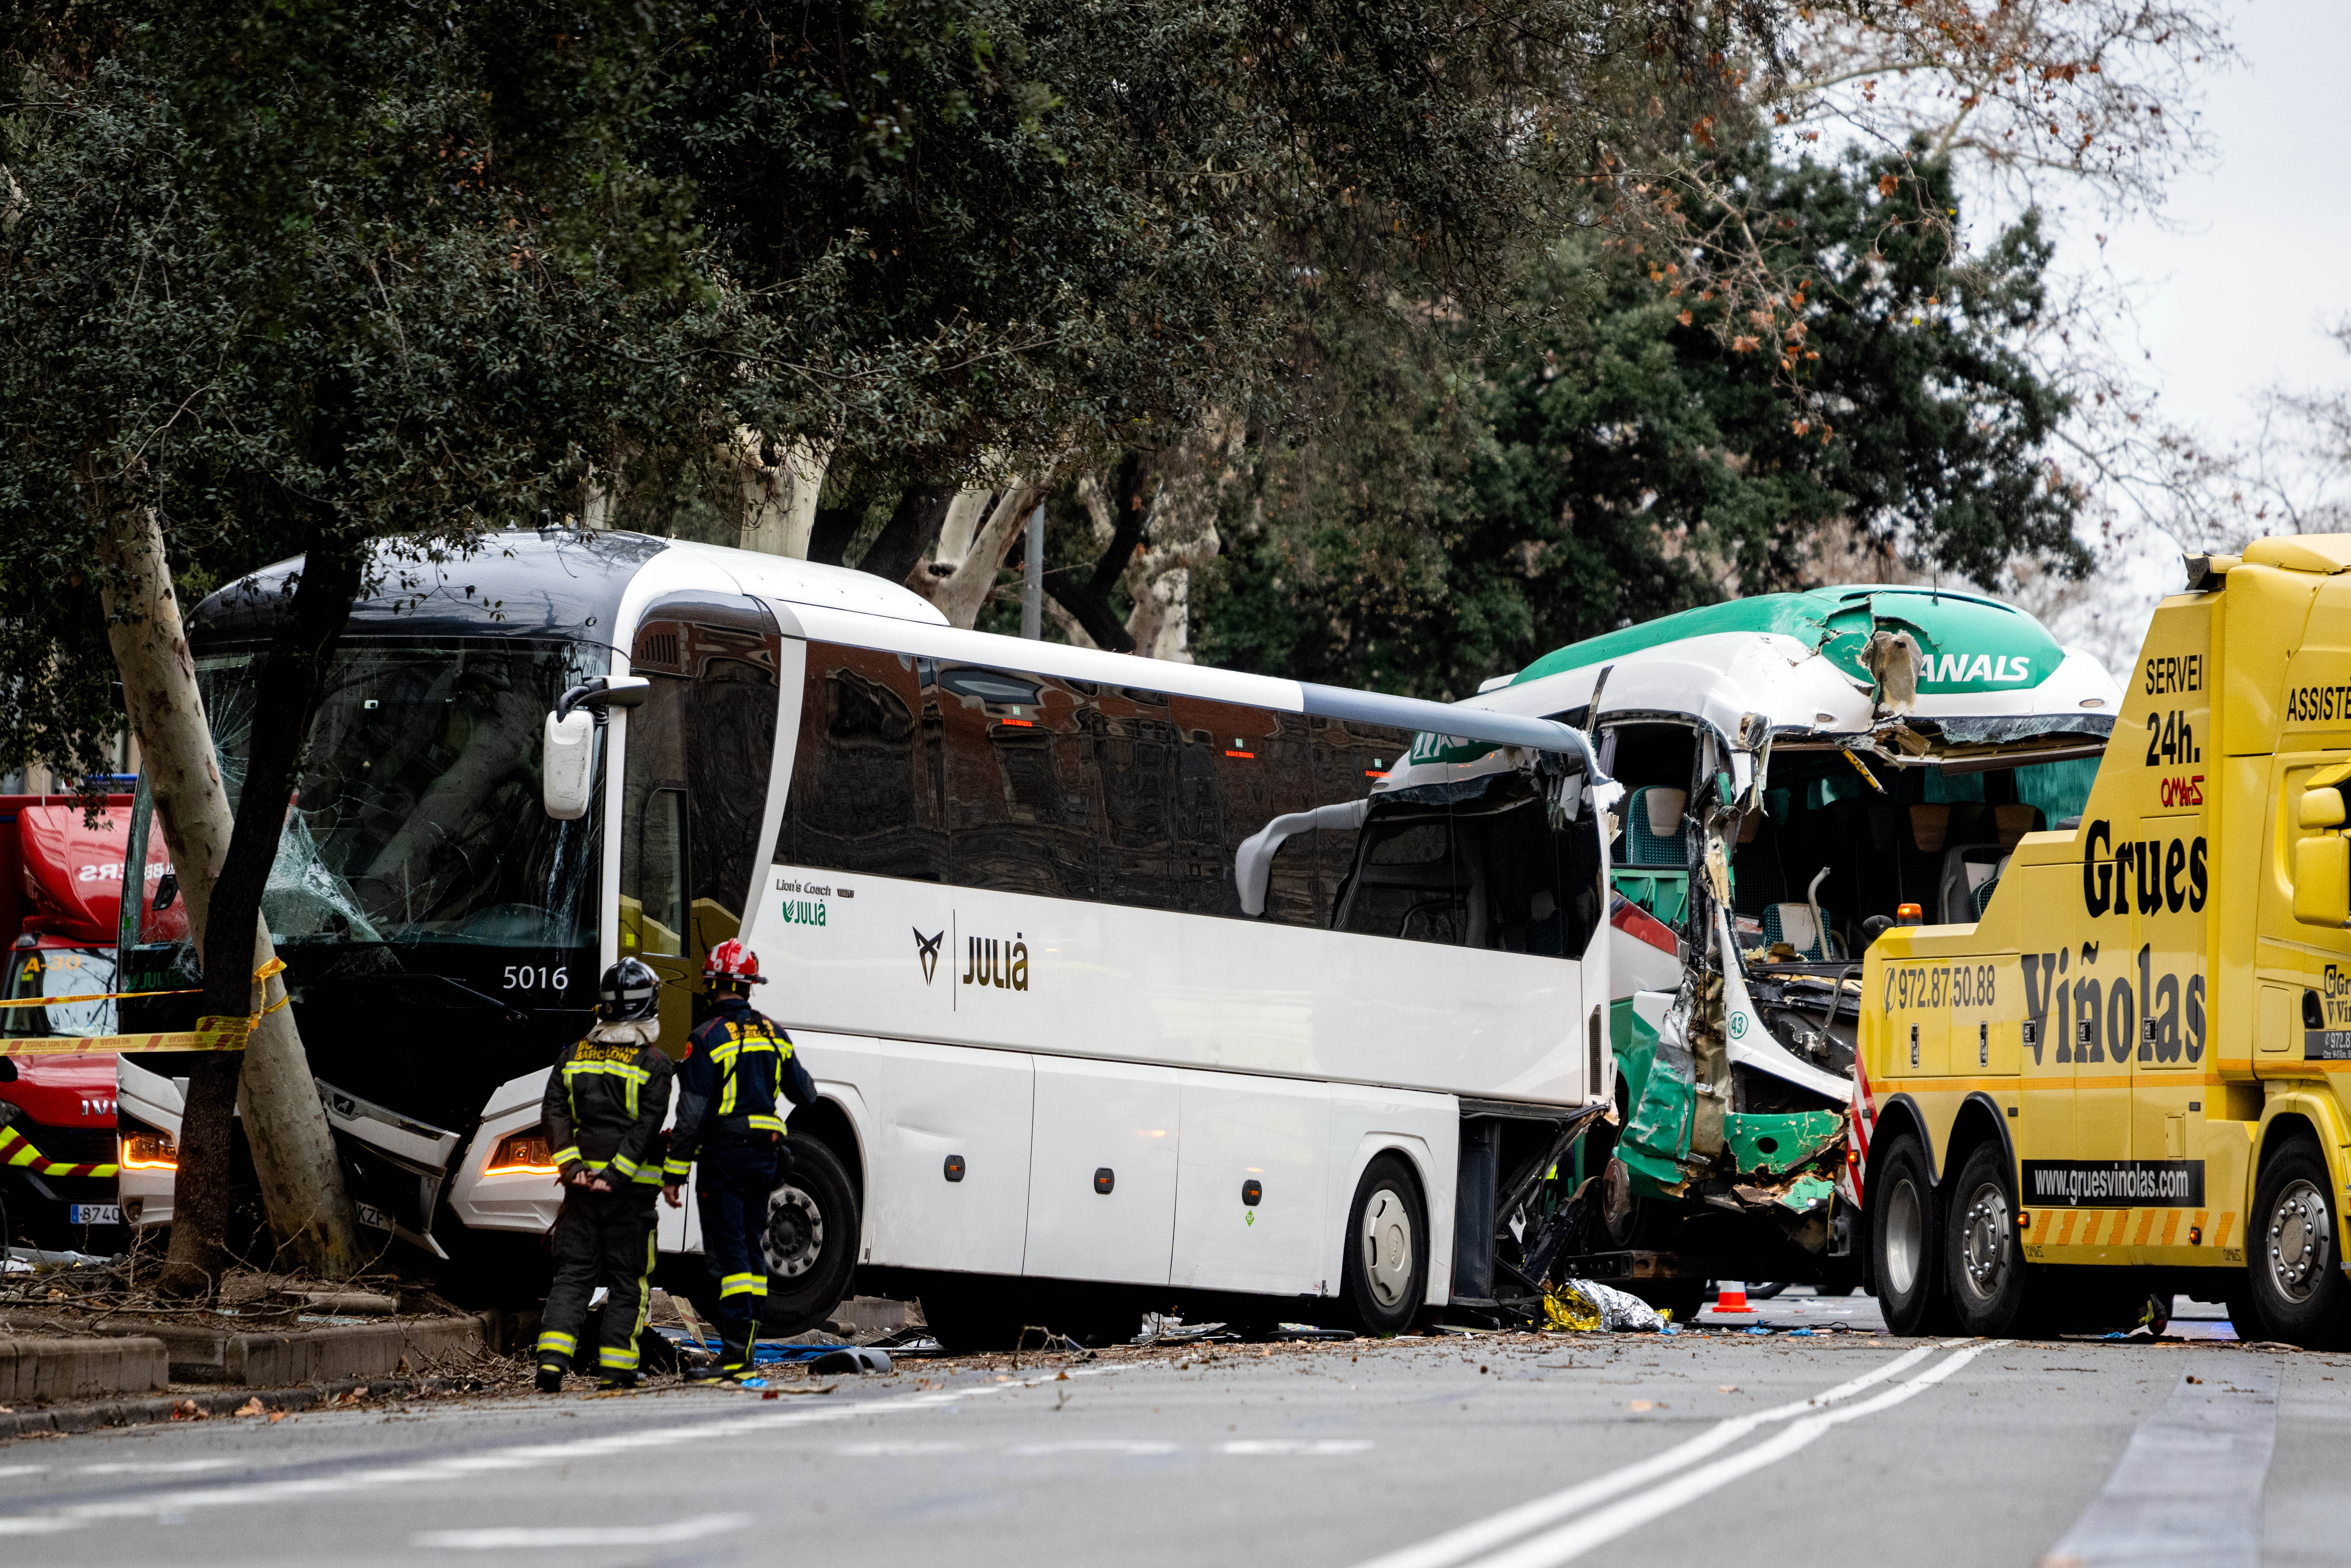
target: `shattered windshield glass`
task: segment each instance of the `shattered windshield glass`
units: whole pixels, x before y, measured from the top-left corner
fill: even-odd
[[[18,950],[11,968],[7,993],[9,999],[88,998],[114,990],[115,965],[111,950],[26,947]],[[7,1012],[9,1032],[30,1037],[88,1037],[112,1034],[115,1027],[115,1003],[111,1000],[52,1000],[47,1007],[10,1009]]]
[[[565,689],[608,662],[602,647],[485,641],[434,645],[345,645],[339,651],[316,718],[263,905],[277,942],[442,943],[575,947],[592,944],[599,863],[597,814],[569,823],[548,818],[541,804],[540,745],[545,716]],[[198,671],[232,802],[242,784],[252,710],[251,653],[204,656]]]

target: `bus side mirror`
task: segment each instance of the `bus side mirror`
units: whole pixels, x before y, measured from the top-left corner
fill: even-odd
[[[2297,839],[2294,850],[2294,917],[2300,923],[2339,928],[2351,922],[2351,839],[2333,834],[2321,837]],[[2340,795],[2334,789],[2311,792],[2336,798],[2336,821],[2341,819]],[[2308,807],[2309,796],[2305,796],[2304,824],[2310,826]]]
[[[2305,790],[2301,796],[2299,809],[2299,826],[2305,831],[2343,827],[2346,810],[2339,788],[2318,788]]]
[[[641,706],[651,694],[652,683],[640,675],[592,679],[566,691],[546,722],[542,751],[542,792],[545,812],[555,821],[575,821],[586,816],[592,783],[595,731],[605,725],[608,707]]]
[[[585,816],[590,803],[593,767],[595,716],[581,708],[567,714],[549,714],[546,721],[542,758],[543,806],[549,817],[558,821],[576,821]]]

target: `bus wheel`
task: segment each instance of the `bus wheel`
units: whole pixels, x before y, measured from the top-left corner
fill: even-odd
[[[1993,1337],[2007,1333],[2015,1324],[2024,1306],[2026,1276],[2002,1152],[1997,1144],[1980,1144],[1963,1164],[1948,1211],[1945,1266],[1951,1303],[1963,1333]]]
[[[1925,1157],[1915,1137],[1902,1136],[1889,1148],[1871,1179],[1869,1196],[1875,1290],[1890,1333],[1903,1336],[1936,1332],[1939,1291],[1939,1247],[1934,1220],[1935,1206]]]
[[[2341,1239],[2338,1220],[2330,1198],[2331,1178],[2324,1157],[2315,1144],[2298,1137],[2279,1152],[2260,1178],[2249,1237],[2248,1264],[2253,1311],[2270,1336],[2307,1348],[2325,1348],[2344,1326],[2351,1293],[2340,1273]]]
[[[768,1276],[768,1291],[760,1314],[763,1333],[787,1337],[821,1324],[848,1291],[859,1244],[859,1214],[848,1176],[834,1151],[817,1139],[797,1135],[788,1139],[793,1167],[770,1196],[766,1224],[758,1241]]]
[[[1351,1209],[1343,1271],[1343,1293],[1348,1307],[1365,1333],[1396,1333],[1410,1324],[1427,1298],[1428,1239],[1424,1207],[1407,1165],[1391,1152],[1374,1157],[1361,1178]]]

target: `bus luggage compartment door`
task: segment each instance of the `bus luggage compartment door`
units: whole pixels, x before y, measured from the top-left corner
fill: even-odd
[[[1176,1202],[1181,1102],[1178,1073],[1166,1068],[1042,1056],[1036,1059],[1035,1134],[1030,1174],[1025,1273],[1032,1277],[1165,1285],[1169,1280]]]
[[[1332,1100],[1326,1084],[1240,1074],[1187,1071],[1181,1074],[1181,1126],[1172,1284],[1181,1287],[1290,1295],[1314,1295],[1322,1285],[1325,1230],[1335,1228],[1326,1214]]]
[[[1015,1276],[1020,1270],[1027,1220],[1034,1080],[1033,1058],[1019,1052],[891,1040],[881,1042],[881,1107],[866,1190],[865,1262]]]

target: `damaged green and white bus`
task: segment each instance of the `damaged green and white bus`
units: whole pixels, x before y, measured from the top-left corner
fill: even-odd
[[[2060,646],[2032,617],[1991,599],[1924,588],[1851,585],[1711,605],[1575,643],[1489,684],[1465,706],[1561,720],[1594,735],[1602,771],[1624,786],[1612,849],[1610,1041],[1618,1124],[1590,1136],[1559,1190],[1574,1194],[1544,1231],[1544,1270],[1620,1283],[1687,1315],[1709,1277],[1813,1281],[1836,1291],[1859,1283],[1862,1241],[1848,1197],[1839,1193],[1864,947],[1891,923],[1972,924],[2023,833],[2064,825],[2080,811],[2121,702],[2120,688],[2092,657]]]

